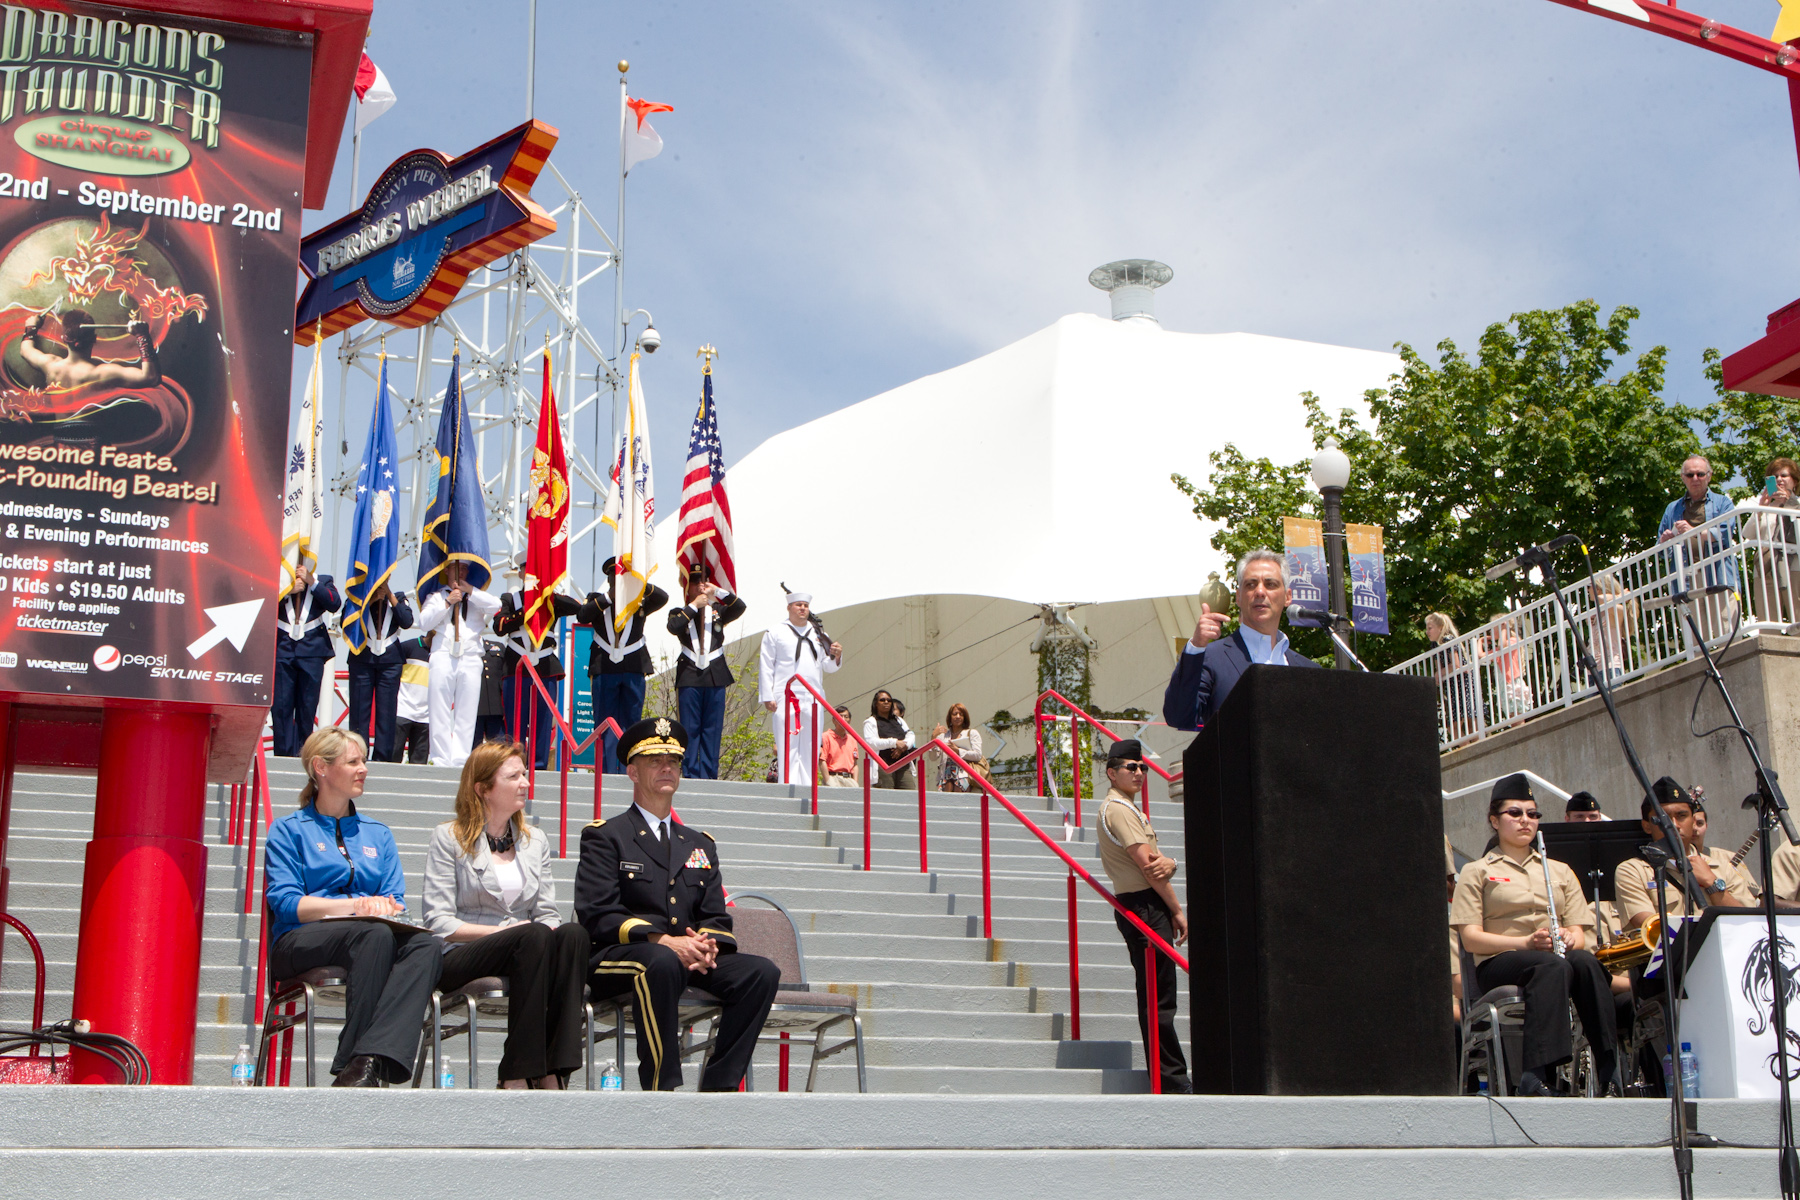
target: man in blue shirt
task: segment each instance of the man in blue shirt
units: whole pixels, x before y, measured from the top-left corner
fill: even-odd
[[[1693,454],[1683,461],[1681,472],[1686,494],[1668,504],[1658,528],[1658,543],[1672,543],[1669,570],[1677,575],[1679,590],[1696,590],[1717,585],[1737,586],[1738,574],[1734,557],[1722,554],[1733,541],[1730,522],[1698,535],[1693,531],[1733,509],[1729,497],[1710,489],[1713,471],[1707,458]],[[1726,635],[1735,622],[1737,597],[1731,593],[1696,597],[1695,616],[1707,641]],[[1688,634],[1682,621],[1684,641]]]
[[[1165,694],[1163,717],[1172,728],[1190,730],[1200,729],[1215,715],[1245,670],[1253,663],[1317,668],[1318,664],[1292,650],[1279,625],[1289,599],[1282,557],[1269,549],[1255,549],[1246,554],[1237,566],[1239,628],[1227,637],[1221,637],[1228,614],[1212,612],[1206,604],[1190,641],[1183,650]]]

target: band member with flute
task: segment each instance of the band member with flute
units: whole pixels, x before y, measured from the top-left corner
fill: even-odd
[[[1502,778],[1492,789],[1488,819],[1498,838],[1497,848],[1464,866],[1456,885],[1450,918],[1476,962],[1476,980],[1481,992],[1512,984],[1521,988],[1524,1000],[1523,1057],[1517,1090],[1523,1097],[1552,1095],[1547,1079],[1554,1068],[1572,1058],[1573,1042],[1566,1006],[1573,1001],[1591,1048],[1601,1094],[1617,1094],[1617,1032],[1608,974],[1588,949],[1595,933],[1592,911],[1573,872],[1563,863],[1542,857],[1535,847],[1541,816],[1527,777],[1521,773]]]

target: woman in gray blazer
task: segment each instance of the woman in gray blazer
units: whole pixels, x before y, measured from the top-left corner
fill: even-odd
[[[483,976],[505,976],[509,982],[508,1032],[499,1071],[501,1089],[562,1089],[583,1058],[583,1000],[588,971],[589,937],[580,923],[562,921],[557,911],[548,837],[525,824],[522,814],[529,788],[524,746],[509,741],[476,745],[464,765],[455,804],[455,819],[437,826],[431,838],[424,878],[423,912],[427,927],[446,943],[438,988],[447,993]]]

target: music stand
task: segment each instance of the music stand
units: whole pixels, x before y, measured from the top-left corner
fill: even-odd
[[[1638,856],[1639,848],[1656,839],[1644,833],[1637,821],[1542,823],[1540,827],[1549,857],[1564,863],[1573,871],[1590,903],[1615,899],[1614,873],[1619,864]]]

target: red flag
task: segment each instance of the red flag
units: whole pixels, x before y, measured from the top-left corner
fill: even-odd
[[[530,475],[533,494],[528,516],[527,560],[524,581],[525,626],[534,649],[539,648],[556,622],[549,598],[566,582],[571,509],[565,454],[551,382],[551,362],[547,347],[544,352],[542,398]]]

